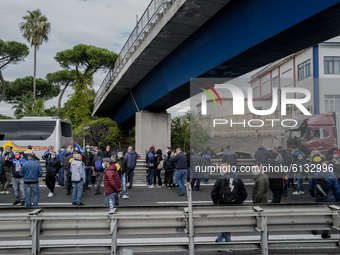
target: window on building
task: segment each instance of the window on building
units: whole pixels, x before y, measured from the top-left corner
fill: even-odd
[[[327,112],[340,111],[340,95],[325,95],[325,112]]]
[[[259,87],[255,87],[253,90],[253,98],[259,98],[260,96],[260,87],[258,86]]]
[[[310,76],[311,75],[311,71],[309,70],[311,70],[310,65],[311,67],[311,62],[312,61],[308,60],[304,62],[299,65],[298,66],[298,80],[301,80],[306,78]]]
[[[324,60],[324,73],[327,74],[340,74],[340,57],[326,57],[325,55]]]
[[[279,86],[279,81],[278,76],[277,76],[273,78],[272,81],[272,86],[278,88]]]

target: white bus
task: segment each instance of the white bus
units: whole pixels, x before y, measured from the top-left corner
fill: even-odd
[[[62,145],[73,145],[73,139],[72,124],[71,122],[54,117],[26,117],[16,120],[0,120],[0,147],[4,147],[9,146],[13,147],[13,151],[26,151],[28,145],[31,145],[34,153],[40,158],[44,153],[49,145],[52,145],[56,153]]]

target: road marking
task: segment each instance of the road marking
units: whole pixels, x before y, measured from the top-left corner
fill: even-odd
[[[68,239],[64,240],[40,240],[40,245],[44,246],[51,245],[97,245],[104,244],[106,245],[111,244],[112,239]],[[166,243],[187,243],[188,241],[187,237],[177,237],[173,238],[147,238],[121,239],[117,239],[117,244],[143,244]],[[321,240],[321,230],[319,235],[304,234],[292,235],[269,235],[269,241],[290,240]],[[12,247],[27,246],[31,246],[31,241],[23,241],[23,240],[19,242],[17,241],[0,241],[0,247]],[[231,236],[231,240],[235,242],[244,241],[260,241],[260,235],[253,235],[251,236]],[[216,241],[216,237],[195,237],[195,242],[200,243],[198,242],[207,243]],[[330,239],[339,239],[340,235],[338,234],[332,234]]]

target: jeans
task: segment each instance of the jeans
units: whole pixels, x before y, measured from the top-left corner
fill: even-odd
[[[175,180],[177,169],[174,169],[173,176],[173,184],[177,183],[176,182],[176,178]]]
[[[31,198],[31,194],[33,191],[33,194],[34,198],[33,207],[37,207],[38,206],[40,191],[39,187],[39,183],[34,183],[32,184],[24,184],[25,188],[26,202],[26,207],[32,207]]]
[[[196,181],[196,190],[199,190],[200,188],[200,186],[201,178],[192,178],[191,183],[191,188],[193,191],[195,183]]]
[[[149,167],[149,172],[148,173],[149,177],[148,175],[149,179],[149,186],[153,185],[152,184],[155,171],[155,168]]]
[[[134,173],[134,169],[128,169],[127,173],[128,177],[128,181],[130,184],[128,188],[131,189],[132,188],[133,180]]]
[[[190,167],[187,167],[187,182],[190,182]]]
[[[224,238],[226,241],[227,242],[231,242],[231,233],[229,232],[223,232],[219,233],[219,234],[216,240],[219,242],[222,242]]]
[[[73,187],[72,199],[72,203],[74,203],[79,204],[81,201],[83,189],[83,180],[78,181],[80,182],[73,182],[74,188]]]
[[[297,192],[304,192],[303,179],[303,177],[299,175],[298,178],[298,185]]]
[[[100,186],[102,182],[103,178],[104,172],[97,172],[95,173],[97,180],[95,193],[99,193],[100,191]]]
[[[89,185],[90,180],[92,171],[92,167],[90,166],[86,166],[85,169],[85,179],[86,181],[84,186],[86,189]]]
[[[13,184],[14,192],[16,199],[16,201],[21,201],[21,202],[25,201],[25,190],[24,179],[22,178],[17,178],[13,177]]]
[[[121,174],[123,175],[120,176],[122,191],[122,196],[126,195],[126,175]]]
[[[52,192],[53,194],[55,187],[55,175],[46,175],[45,180],[45,182],[47,186],[51,193]]]
[[[105,195],[105,206],[110,207],[110,200],[112,200],[113,204],[113,208],[116,204],[118,206],[116,199],[117,196],[118,198],[118,194],[116,193],[112,193],[108,195]]]
[[[72,183],[71,178],[67,177],[66,178],[66,188],[67,192],[71,192],[72,187]]]
[[[210,168],[209,170],[207,166],[206,171],[205,173],[204,171],[204,182],[207,183],[209,182],[209,174]]]
[[[187,172],[187,170],[185,169],[180,169],[182,170],[177,170],[176,173],[175,179],[177,184],[178,184],[180,192],[183,193],[186,191],[184,190],[185,184],[185,176]]]
[[[64,170],[62,167],[59,171],[58,176],[58,183],[59,185],[64,184]]]
[[[289,172],[288,181],[288,188],[290,188],[290,183],[292,186],[293,189],[294,187],[294,172]]]

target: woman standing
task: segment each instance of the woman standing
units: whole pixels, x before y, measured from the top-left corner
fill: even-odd
[[[168,151],[167,153],[167,157],[165,157],[164,162],[165,176],[165,186],[166,186],[170,189],[172,182],[173,178],[173,174],[174,170],[173,164],[171,160],[171,151]]]
[[[154,154],[155,150],[154,146],[150,147],[148,155],[148,166],[149,170],[148,174],[149,180],[149,188],[153,188],[155,186],[151,183],[153,182],[153,178],[155,173],[155,160],[157,156],[157,154]]]

